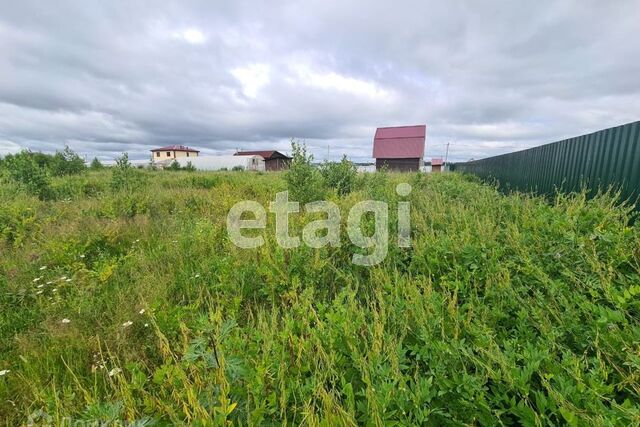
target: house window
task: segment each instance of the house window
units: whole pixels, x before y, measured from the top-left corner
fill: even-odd
[[[160,157],[160,152],[156,152],[156,157]]]
[[[166,156],[169,157],[170,157],[171,153],[172,152],[167,151],[169,152],[166,152]]]

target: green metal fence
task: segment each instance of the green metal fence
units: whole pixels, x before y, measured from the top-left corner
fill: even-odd
[[[600,189],[606,189],[611,186],[621,190],[622,199],[636,201],[640,192],[640,121],[639,121],[521,151],[469,162],[453,164],[452,170],[475,174],[483,179],[497,181],[502,188],[550,194],[560,191],[570,192],[580,190],[585,185],[593,195]]]

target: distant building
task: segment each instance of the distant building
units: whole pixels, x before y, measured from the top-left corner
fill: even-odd
[[[376,160],[376,169],[378,170],[384,167],[391,171],[420,171],[423,163],[426,135],[426,125],[389,127],[378,128],[375,133],[373,149],[373,156]]]
[[[150,150],[152,154],[152,161],[156,162],[169,161],[182,157],[198,157],[200,151],[181,145],[171,145],[169,146],[163,147]]]
[[[431,172],[441,172],[444,163],[442,158],[432,158],[431,163]]]
[[[274,171],[286,169],[288,168],[290,164],[291,158],[277,151],[273,150],[270,151],[266,150],[258,151],[239,151],[234,154],[236,156],[253,156],[258,155],[265,159],[265,171]]]
[[[265,171],[265,162],[263,157],[256,155],[246,156],[224,155],[222,156],[201,156],[194,158],[179,157],[176,161],[180,164],[181,167],[185,167],[189,164],[197,170],[214,171],[222,171],[226,170],[231,171],[235,170],[254,171]]]

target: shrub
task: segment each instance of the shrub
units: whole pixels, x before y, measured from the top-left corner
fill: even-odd
[[[4,164],[4,168],[7,172],[9,179],[15,182],[29,193],[36,196],[42,200],[52,199],[54,194],[51,188],[49,176],[45,168],[39,166],[36,162],[31,152],[25,150],[15,155],[10,155],[5,158]]]
[[[123,153],[122,156],[116,159],[116,163],[112,170],[111,188],[114,190],[126,190],[131,191],[141,182],[139,172],[134,169],[128,159],[128,153]]]
[[[320,167],[320,171],[325,187],[334,188],[339,195],[345,195],[355,190],[357,179],[357,171],[355,165],[347,159],[345,154],[340,162],[326,162]]]
[[[104,168],[103,164],[101,163],[97,157],[96,158],[95,156],[90,165],[90,169],[95,170],[100,170]]]
[[[301,203],[305,203],[316,200],[320,200],[323,196],[322,185],[322,178],[318,170],[312,165],[313,155],[307,153],[306,145],[299,143],[292,139],[292,160],[290,166],[285,175],[285,179],[288,187],[290,199]]]
[[[191,161],[189,161],[182,169],[188,172],[194,172],[196,169],[194,165],[193,165]]]
[[[63,151],[57,151],[55,155],[52,158],[50,168],[52,175],[57,176],[61,176],[78,174],[84,171],[86,167],[84,160],[75,152],[66,145]]]
[[[237,165],[232,167],[232,171],[244,171],[244,167],[240,165]]]
[[[166,168],[166,170],[173,171],[177,171],[181,170],[181,167],[177,160],[173,160],[170,165]]]

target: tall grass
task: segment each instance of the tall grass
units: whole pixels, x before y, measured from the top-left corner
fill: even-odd
[[[254,425],[631,425],[640,423],[640,264],[640,231],[629,223],[630,213],[607,194],[588,201],[583,194],[557,197],[553,202],[521,194],[505,195],[461,175],[360,175],[357,190],[343,197],[329,190],[328,197],[340,206],[344,217],[353,203],[373,196],[389,201],[394,224],[395,185],[405,179],[411,183],[413,249],[400,249],[391,243],[388,257],[377,267],[359,267],[349,262],[354,249],[344,234],[342,248],[281,250],[276,244],[272,217],[263,233],[267,243],[257,250],[242,250],[229,243],[225,227],[226,213],[237,200],[254,199],[265,205],[288,185],[280,174],[147,172],[133,191],[112,190],[109,171],[95,171],[80,177],[55,178],[51,184],[62,197],[55,201],[39,201],[4,183],[0,189],[0,338],[0,370],[11,370],[0,378],[0,414],[7,425],[61,423],[66,419],[108,422],[121,419],[145,424]],[[293,234],[310,218],[303,214],[293,218]]]

